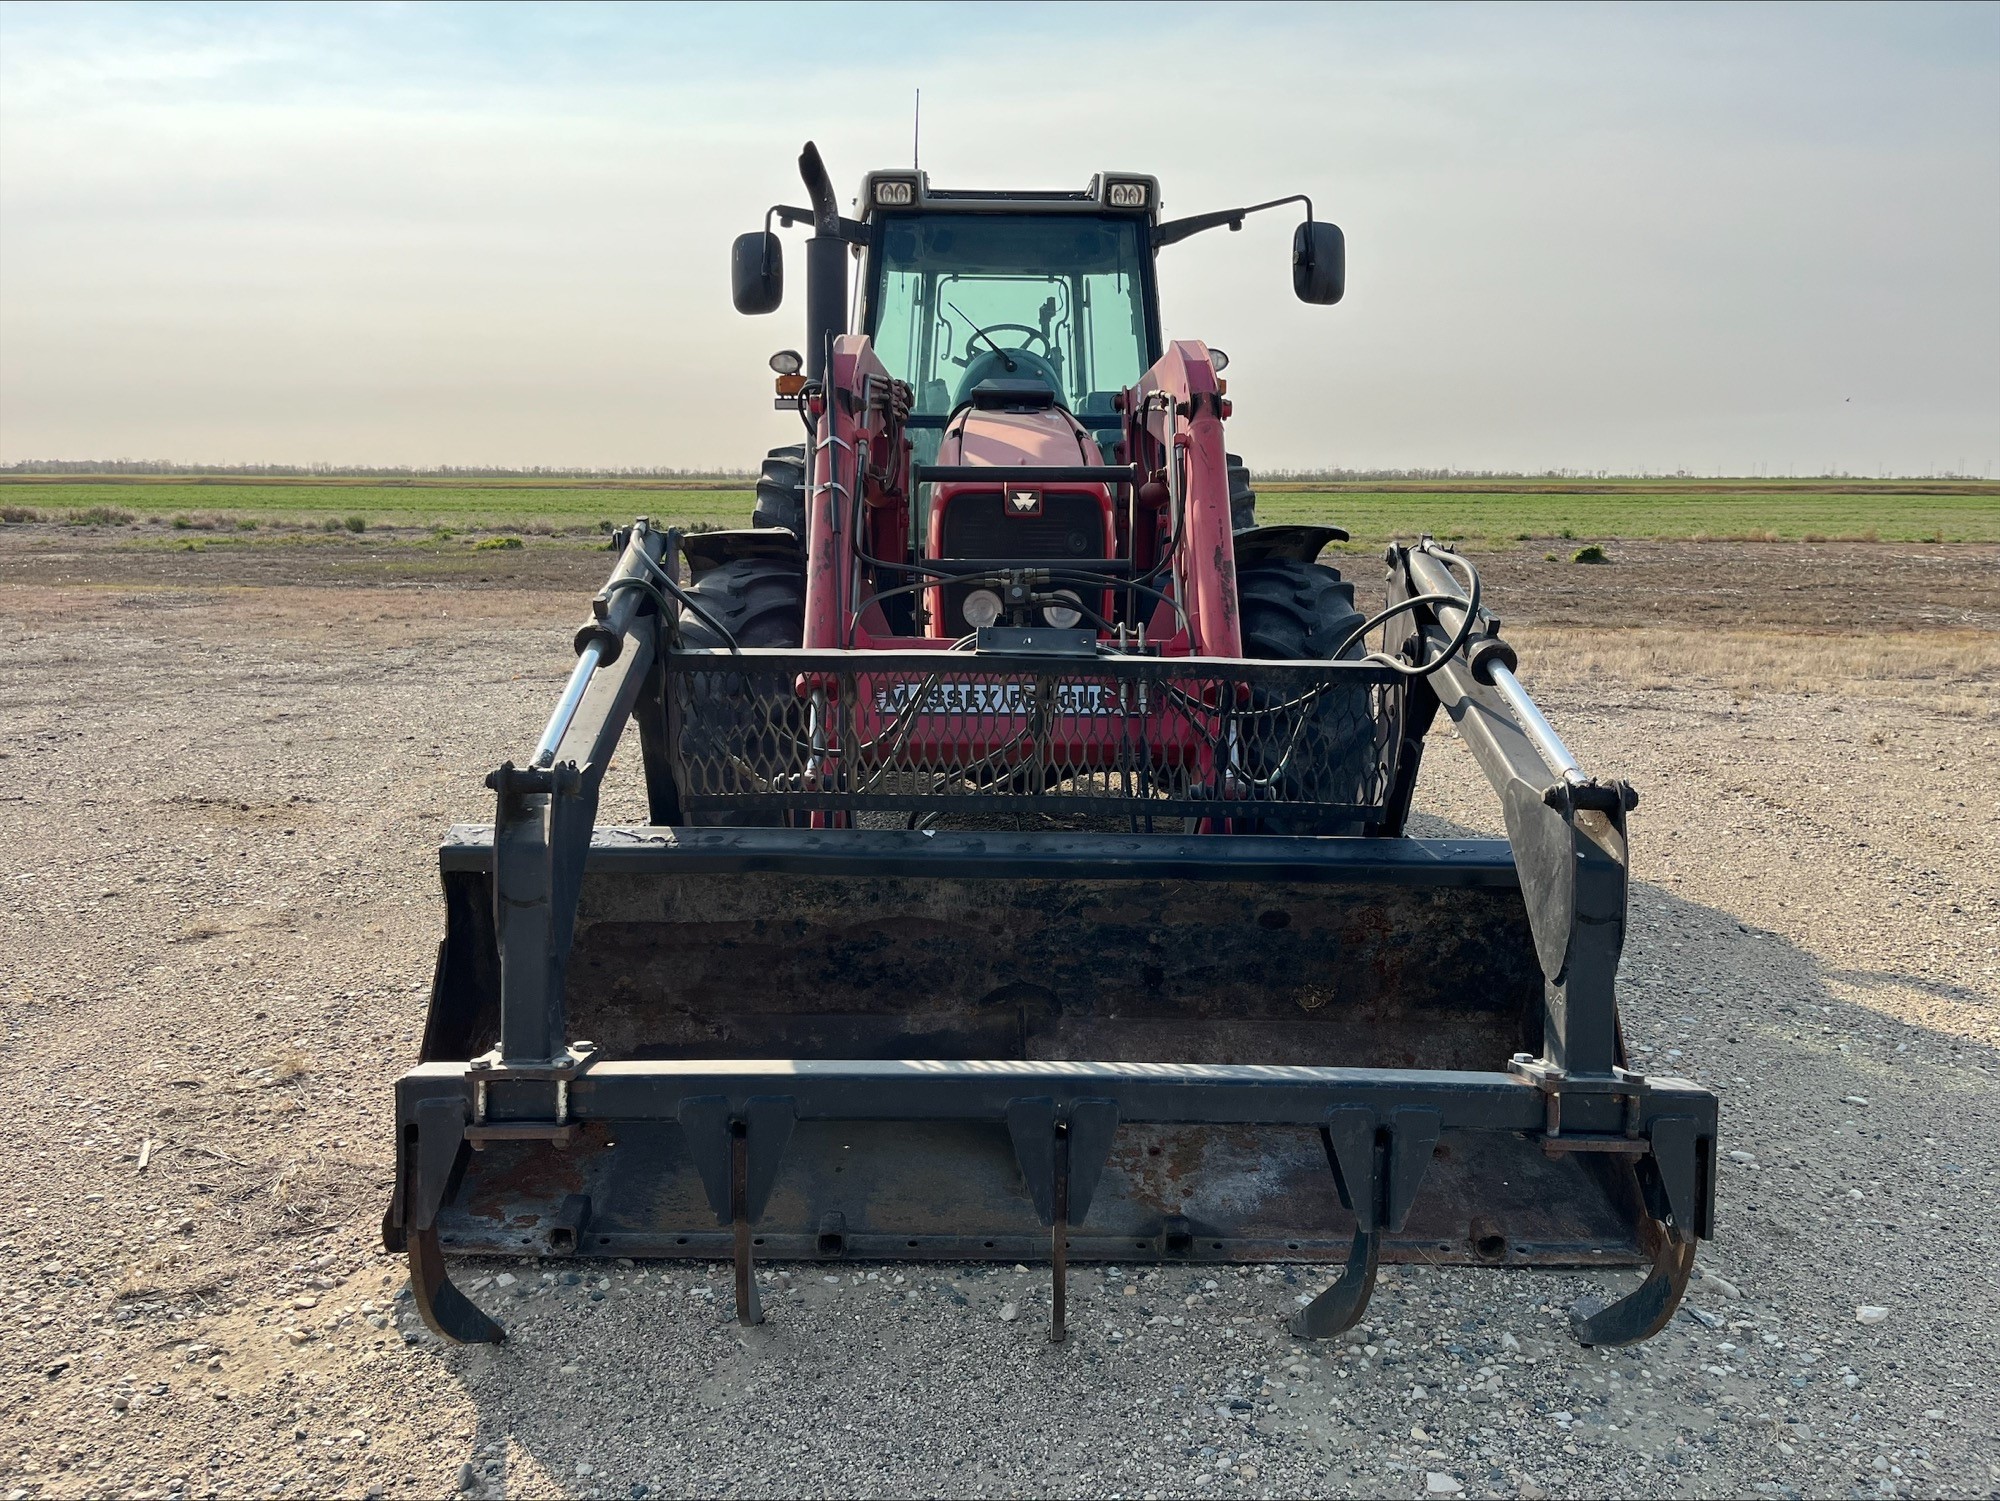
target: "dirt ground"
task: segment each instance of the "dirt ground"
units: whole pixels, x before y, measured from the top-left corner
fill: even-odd
[[[485,817],[484,772],[531,743],[570,659],[566,639],[607,559],[557,542],[430,565],[410,546],[173,551],[67,528],[0,531],[1,994],[13,1169],[0,1182],[0,1393],[15,1418],[0,1440],[0,1492],[36,1496],[822,1495],[1976,1496],[2000,1491],[2000,820],[1991,789],[2000,728],[2000,548],[1621,543],[1606,568],[1544,563],[1536,546],[1481,556],[1492,601],[1523,648],[1523,675],[1587,765],[1636,782],[1634,928],[1621,996],[1638,1065],[1693,1076],[1721,1092],[1725,1138],[1718,1234],[1682,1316],[1644,1348],[1591,1353],[1570,1342],[1565,1310],[1611,1276],[1520,1271],[1385,1270],[1365,1327],[1329,1348],[1292,1342],[1280,1322],[1322,1272],[1078,1270],[1069,1345],[1053,1350],[1027,1307],[1044,1278],[1012,1268],[802,1267],[774,1280],[764,1327],[734,1325],[725,1267],[464,1263],[458,1274],[510,1327],[504,1347],[451,1349],[419,1330],[376,1228],[390,1186],[389,1082],[415,1055],[440,919],[433,851],[450,820]],[[1492,800],[1461,747],[1440,735],[1419,801],[1430,827],[1494,828]],[[607,815],[636,816],[630,788]]]
[[[1611,543],[1609,568],[1568,563],[1576,544],[1545,540],[1474,551],[1491,593],[1510,621],[1598,626],[1654,623],[1805,630],[1874,631],[1946,626],[2000,631],[2000,548],[1982,545],[1630,542]],[[468,589],[563,593],[578,610],[608,571],[600,540],[529,536],[518,551],[480,551],[466,537],[437,541],[419,532],[380,530],[361,536],[214,537],[134,529],[8,526],[0,550],[0,582],[35,585],[155,584],[169,588],[451,585]],[[1381,574],[1373,555],[1353,552],[1331,558],[1369,591]]]

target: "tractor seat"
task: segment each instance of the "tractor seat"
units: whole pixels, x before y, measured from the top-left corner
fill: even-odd
[[[974,399],[974,393],[987,385],[1011,390],[1033,390],[1047,392],[1047,398],[1040,400],[1040,405],[1062,404],[1061,382],[1054,369],[1046,360],[1025,350],[1007,350],[1005,360],[998,352],[988,351],[972,358],[959,383],[954,406],[962,406]],[[1013,362],[1014,370],[1006,369],[1009,358]]]
[[[978,383],[969,393],[969,401],[980,410],[1037,410],[1055,406],[1058,394],[1039,379],[989,378]]]

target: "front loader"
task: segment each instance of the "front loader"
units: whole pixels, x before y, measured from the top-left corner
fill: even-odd
[[[779,405],[803,430],[765,462],[752,528],[685,535],[637,521],[576,640],[577,666],[528,762],[493,771],[494,823],[455,826],[441,853],[446,918],[420,1063],[397,1083],[397,1190],[384,1224],[430,1327],[458,1341],[503,1335],[449,1280],[446,1255],[730,1259],[740,1320],[759,1320],[758,1261],[1039,1261],[1050,1265],[1052,1335],[1063,1338],[1067,1263],[1336,1262],[1341,1275],[1296,1317],[1299,1337],[1327,1337],[1360,1319],[1380,1261],[1645,1269],[1635,1291],[1573,1315],[1587,1345],[1643,1340],[1670,1318],[1712,1223],[1717,1104],[1701,1087],[1626,1067],[1614,990],[1627,910],[1627,785],[1587,775],[1524,691],[1470,561],[1428,539],[1389,548],[1381,607],[1365,610],[1323,552],[1335,526],[1257,526],[1245,468],[1226,451],[1222,353],[1161,336],[1154,258],[1186,236],[1296,201],[1293,286],[1308,305],[1340,299],[1344,242],[1303,198],[1162,221],[1154,179],[1105,173],[1080,192],[948,192],[914,171],[870,174],[848,219],[812,146],[800,160],[811,206],[779,206],[733,250],[737,307],[769,313],[783,295],[778,221],[808,224],[805,352],[774,357]],[[1405,831],[1428,730],[1442,708],[1499,797],[1508,838],[1413,838]],[[598,791],[619,750],[644,776],[648,824],[600,826]]]

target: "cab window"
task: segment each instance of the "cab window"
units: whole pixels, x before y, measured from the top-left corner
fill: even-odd
[[[1140,231],[1135,221],[1089,215],[959,214],[891,217],[880,226],[870,307],[874,347],[887,367],[914,388],[918,416],[944,417],[984,379],[1033,380],[1052,387],[1062,405],[1086,420],[1110,417],[1112,394],[1133,385],[1149,363]]]

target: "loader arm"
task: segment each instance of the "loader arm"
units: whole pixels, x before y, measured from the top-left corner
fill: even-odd
[[[805,645],[835,648],[853,647],[858,631],[877,637],[890,634],[881,606],[883,591],[907,585],[902,569],[910,560],[910,445],[903,430],[912,402],[909,387],[889,374],[864,335],[842,335],[833,340],[827,379],[801,395],[813,436],[808,451]]]
[[[1166,517],[1164,555],[1188,621],[1193,654],[1229,658],[1242,656],[1223,420],[1228,408],[1208,349],[1198,341],[1175,341],[1126,397],[1129,449],[1138,455],[1141,471],[1151,476]],[[1135,524],[1132,534],[1150,536],[1149,528]]]

